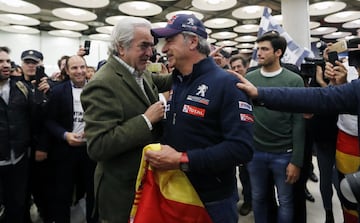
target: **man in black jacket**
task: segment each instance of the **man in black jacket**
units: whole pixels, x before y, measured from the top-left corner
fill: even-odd
[[[25,202],[27,184],[28,168],[28,149],[30,145],[31,137],[31,119],[37,108],[35,103],[33,103],[33,96],[31,91],[23,82],[11,79],[10,76],[11,67],[10,65],[9,48],[5,47],[0,47],[0,142],[0,186],[3,197],[2,204],[5,208],[5,214],[3,222],[22,223],[26,207]],[[43,78],[41,82],[38,86],[38,90],[46,92],[50,87]]]

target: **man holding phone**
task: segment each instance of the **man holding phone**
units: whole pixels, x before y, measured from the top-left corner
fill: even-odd
[[[90,54],[90,50],[91,42],[90,40],[85,40],[84,43],[84,45],[82,45],[80,44],[77,54],[79,56],[86,56]]]

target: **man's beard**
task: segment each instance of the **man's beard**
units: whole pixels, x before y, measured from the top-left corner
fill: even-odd
[[[0,74],[0,81],[7,80],[10,76],[11,75],[4,76],[6,75]]]

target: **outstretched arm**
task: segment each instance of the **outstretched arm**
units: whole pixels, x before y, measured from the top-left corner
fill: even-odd
[[[254,99],[258,97],[258,92],[257,87],[256,87],[249,81],[244,77],[238,73],[234,71],[230,70],[226,70],[230,73],[237,77],[241,82],[240,81],[237,85],[237,87],[245,92],[250,98]]]

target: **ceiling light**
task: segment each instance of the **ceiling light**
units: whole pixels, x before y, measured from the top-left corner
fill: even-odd
[[[131,2],[126,2],[119,5],[118,8],[120,11],[126,14],[134,16],[152,16],[160,14],[162,12],[162,8],[159,6],[153,3],[142,1],[129,1]]]
[[[239,53],[248,54],[253,52],[253,50],[251,49],[241,49],[240,48]]]
[[[110,41],[110,36],[109,34],[99,33],[97,34],[92,34],[88,36],[89,38],[93,40],[97,40]]]
[[[309,5],[309,14],[310,16],[314,16],[330,14],[335,12],[340,11],[346,7],[346,3],[342,2],[332,1],[322,1],[324,2],[320,2]]]
[[[11,12],[21,14],[35,14],[40,12],[42,10],[37,5],[27,2],[20,0],[0,0],[1,10],[2,11]]]
[[[81,33],[68,30],[53,30],[48,32],[50,35],[57,36],[66,37],[77,38],[82,36],[82,34]]]
[[[237,4],[236,0],[193,0],[192,3],[193,6],[201,10],[208,11],[218,11],[227,9],[231,8]]]
[[[256,41],[257,37],[256,36],[248,35],[243,35],[245,36],[241,36],[235,39],[235,41],[242,42],[252,42]]]
[[[337,13],[327,16],[324,18],[325,22],[332,23],[336,23],[347,22],[352,20],[359,19],[360,17],[360,11],[345,11]]]
[[[320,22],[310,21],[309,26],[310,29],[314,29],[315,28],[320,27]]]
[[[325,35],[323,35],[323,38],[330,39],[334,39],[343,38],[347,36],[351,35],[351,32],[335,32]]]
[[[310,30],[310,34],[313,35],[321,35],[330,34],[328,33],[336,32],[337,30],[337,28],[333,27],[318,27],[318,28]]]
[[[215,44],[218,46],[236,46],[234,45],[238,44],[238,42],[230,40],[226,40],[224,41],[220,41]]]
[[[0,26],[4,26],[9,25],[9,23],[1,21],[0,22]]]
[[[73,38],[77,38],[83,35],[80,34],[82,33],[72,31],[70,30],[64,30],[60,29],[62,30],[52,30],[48,32],[51,35],[56,36],[69,37]]]
[[[211,19],[204,22],[204,24],[206,27],[213,28],[227,28],[235,26],[237,23],[237,21],[232,19],[224,18],[214,18],[216,19]]]
[[[58,29],[62,29],[78,31],[87,30],[89,28],[88,25],[83,24],[78,22],[66,20],[62,20],[64,21],[54,21],[49,23],[49,25],[53,27]]]
[[[200,20],[202,20],[204,17],[205,16],[201,13],[189,10],[182,10],[178,11],[174,11],[167,14],[166,17],[167,20],[171,19],[174,15],[181,14],[185,14],[189,15],[193,14],[194,16]]]
[[[80,21],[91,21],[96,19],[97,17],[97,15],[87,10],[76,8],[57,8],[51,11],[57,17],[69,20]]]
[[[218,40],[211,38],[207,38],[207,42],[211,44],[216,42]]]
[[[10,25],[8,26],[0,26],[0,29],[7,32],[17,33],[30,34],[37,34],[41,32],[37,29],[30,27],[19,25]]]
[[[102,8],[106,6],[110,3],[109,0],[60,0],[60,1],[73,6],[87,8]]]
[[[111,16],[106,18],[105,21],[106,22],[110,24],[115,26],[118,22],[127,17],[129,16],[118,15],[120,16]]]
[[[311,43],[320,41],[320,38],[316,37],[310,37],[310,41]]]
[[[342,25],[343,28],[351,29],[354,28],[360,28],[360,19],[356,19],[358,20],[352,20],[354,21],[347,22]]]
[[[229,39],[234,38],[238,36],[236,33],[232,32],[225,31],[223,32],[219,32],[211,34],[211,37],[215,39]]]
[[[265,7],[263,6],[253,5],[249,5],[251,6],[247,6],[241,7],[232,11],[232,16],[234,16],[236,18],[245,19],[249,19],[260,18],[262,15]],[[268,8],[270,10],[269,13],[271,13],[271,10],[272,9]]]
[[[243,48],[241,49],[252,48],[250,49],[254,48],[255,45],[251,43],[242,43],[235,46],[238,48]]]
[[[91,21],[87,23],[89,26],[99,27],[100,26],[104,26],[105,24],[103,22],[97,21]]]
[[[39,25],[40,23],[40,21],[34,18],[18,14],[0,14],[0,21],[4,22],[5,23],[15,24],[20,25],[30,26]]]
[[[97,27],[96,30],[97,32],[107,34],[111,34],[114,27],[115,26],[105,26],[101,27]]]
[[[242,25],[235,27],[234,26],[234,31],[240,33],[249,33],[258,32],[259,28],[259,25],[255,24],[244,24],[246,25]]]

